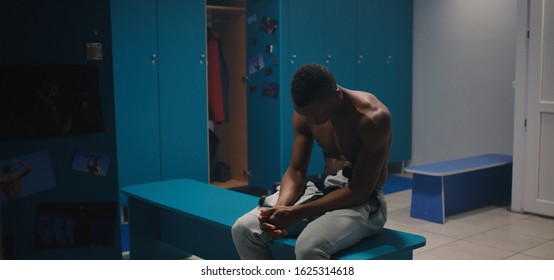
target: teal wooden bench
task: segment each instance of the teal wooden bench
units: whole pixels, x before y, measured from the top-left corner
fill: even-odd
[[[193,254],[205,259],[239,259],[231,235],[231,227],[237,219],[257,205],[258,201],[257,197],[213,186],[208,184],[186,179],[180,179],[123,187],[122,192],[128,196],[129,206],[129,242],[131,259],[180,259]],[[412,259],[414,249],[424,246],[426,241],[424,237],[408,233],[388,229],[384,229],[381,233],[354,246],[337,253],[333,258],[338,259]],[[272,242],[270,248],[277,259],[294,259],[294,251],[295,239],[286,238]]]

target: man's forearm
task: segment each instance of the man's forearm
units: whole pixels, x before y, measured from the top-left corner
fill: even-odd
[[[290,206],[294,204],[301,196],[305,190],[304,179],[301,174],[291,174],[287,171],[284,177],[283,176],[279,193],[279,197],[277,202],[275,206]]]
[[[293,211],[295,216],[300,219],[321,215],[326,212],[338,209],[353,207],[365,203],[369,198],[369,193],[354,192],[351,188],[347,186],[339,189],[328,194],[319,199],[309,203],[301,205],[293,206]]]
[[[300,198],[304,191],[304,186],[301,185],[303,184],[299,184],[296,182],[285,182],[281,184],[281,188],[279,192],[279,196],[275,206],[290,206],[294,204]]]

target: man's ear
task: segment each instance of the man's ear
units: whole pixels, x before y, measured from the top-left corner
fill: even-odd
[[[338,87],[335,92],[335,99],[337,100],[341,97],[342,93],[342,92]]]

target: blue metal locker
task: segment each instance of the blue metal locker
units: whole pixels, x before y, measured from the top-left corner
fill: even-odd
[[[387,60],[386,69],[386,91],[387,93],[386,104],[391,112],[393,124],[393,139],[389,161],[399,161],[411,159],[412,103],[412,36],[413,4],[413,0],[388,0],[386,11]]]
[[[114,82],[114,89],[118,166],[119,174],[119,185],[123,186],[160,180],[161,176],[160,163],[160,152],[158,90],[158,68],[155,60],[158,53],[157,42],[157,24],[156,1],[111,0]]]
[[[282,130],[280,116],[282,94],[275,98],[263,96],[264,84],[277,83],[282,92],[286,85],[279,83],[282,61],[280,55],[281,35],[283,31],[279,17],[279,1],[252,1],[247,1],[247,22],[247,64],[244,71],[248,73],[247,98],[248,155],[248,163],[250,172],[249,185],[264,188],[271,188],[273,183],[280,180],[283,173],[280,167],[281,157],[281,136]],[[277,20],[277,28],[274,35],[260,30],[262,22],[264,16],[270,19]],[[249,73],[249,66],[259,55],[263,60],[264,67],[256,72]],[[273,46],[271,53],[267,49],[269,45]],[[272,73],[266,72],[271,68]]]
[[[114,80],[119,177],[119,185],[122,186],[178,178],[188,178],[208,182],[208,159],[206,69],[203,56],[206,46],[205,21],[205,1],[150,0],[146,1],[113,0],[111,5],[114,61]]]
[[[283,65],[283,97],[281,102],[282,124],[282,158],[281,167],[284,172],[288,166],[290,161],[293,141],[294,137],[292,126],[293,107],[290,92],[290,85],[293,75],[300,66],[310,63],[326,64],[327,59],[330,63],[333,58],[329,58],[333,43],[334,35],[327,28],[328,24],[333,18],[334,13],[330,11],[331,5],[331,0],[326,0],[322,1],[316,0],[296,1],[290,0],[285,2],[282,12],[283,17],[283,21],[286,25],[285,35],[283,41],[284,54],[286,58]],[[316,144],[314,145],[308,170],[308,174],[316,174],[322,172],[325,166],[322,149]]]
[[[372,93],[381,101],[386,103],[386,88],[385,84],[386,80],[386,66],[385,62],[386,58],[386,36],[385,31],[386,13],[382,12],[386,10],[386,4],[385,0],[367,0],[365,1],[357,1],[356,15],[358,19],[356,25],[357,34],[356,39],[357,40],[356,63],[357,70],[356,77],[356,88],[360,90]]]
[[[184,1],[180,0],[158,0],[159,89],[161,164],[161,180],[181,178],[195,179],[204,182],[208,182],[208,134],[207,127],[206,66],[204,59],[206,52],[206,37],[205,0]]]

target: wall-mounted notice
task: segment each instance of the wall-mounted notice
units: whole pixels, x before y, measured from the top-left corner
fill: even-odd
[[[86,172],[96,175],[102,176],[106,176],[109,166],[112,157],[105,155],[101,154],[84,150],[76,150],[75,153],[72,165],[72,168],[75,170]]]
[[[54,188],[56,184],[51,161],[48,150],[36,153],[20,156],[13,158],[0,161],[0,166],[2,166],[2,174],[0,178],[0,203],[10,200],[14,200],[35,193]]]

